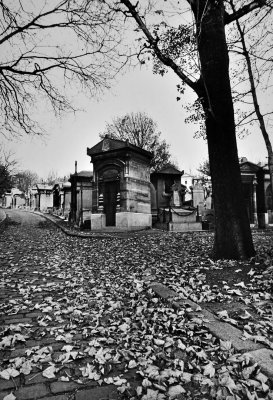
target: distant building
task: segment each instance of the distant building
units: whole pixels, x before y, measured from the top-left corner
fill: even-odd
[[[2,207],[7,208],[11,208],[12,206],[12,194],[11,190],[8,190],[3,194],[2,199]]]
[[[32,189],[31,190],[31,194],[30,207],[33,209],[38,210],[43,212],[52,211],[53,209],[53,186],[45,183],[40,183],[35,185],[34,185]]]
[[[187,187],[187,189],[193,188],[192,187],[194,183],[194,181],[195,175],[194,175],[186,172],[185,171],[181,177],[181,184]]]
[[[16,188],[12,188],[14,189],[11,189],[12,197],[12,207],[14,208],[18,208],[22,207],[26,205],[26,198],[24,193],[20,190]]]
[[[6,208],[17,208],[24,207],[26,204],[26,198],[24,193],[18,189],[17,188],[13,188],[4,193],[4,194],[2,197],[2,206]]]

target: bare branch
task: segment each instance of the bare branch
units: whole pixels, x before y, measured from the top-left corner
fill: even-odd
[[[122,40],[123,29],[114,17],[114,12],[102,2],[85,0],[42,0],[38,2],[22,2],[18,0],[0,0],[0,48],[1,52],[0,67],[0,107],[2,122],[2,134],[6,136],[24,133],[31,134],[41,134],[42,132],[32,115],[36,104],[41,100],[48,102],[56,115],[66,111],[76,110],[70,103],[68,95],[70,85],[80,91],[85,90],[94,95],[109,87],[110,82],[126,64],[129,58],[124,51],[122,55],[119,46]]]
[[[198,86],[196,82],[190,79],[185,73],[168,55],[164,55],[162,51],[158,48],[159,37],[153,36],[142,18],[137,10],[138,6],[138,2],[134,6],[131,1],[127,0],[121,0],[121,3],[126,7],[125,14],[127,16],[131,16],[136,22],[144,34],[150,46],[153,50],[157,58],[166,66],[171,68],[181,80],[187,84],[188,86],[197,91]]]
[[[226,11],[225,18],[225,23],[226,25],[231,23],[239,19],[253,11],[253,10],[261,8],[265,6],[272,8],[272,1],[270,0],[255,0],[240,8],[239,10],[235,11],[231,14],[228,14]]]

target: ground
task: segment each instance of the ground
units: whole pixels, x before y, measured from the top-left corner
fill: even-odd
[[[209,257],[214,233],[191,233],[187,234],[149,231],[127,235],[80,238],[66,235],[53,224],[42,217],[28,212],[9,210],[6,224],[0,228],[1,312],[0,349],[1,354],[0,375],[0,399],[44,400],[131,399],[153,400],[174,399],[273,399],[270,383],[257,365],[252,365],[245,355],[236,354],[231,342],[221,341],[209,331],[202,320],[191,316],[187,305],[177,309],[169,302],[157,296],[150,288],[151,281],[162,283],[175,291],[178,299],[189,299],[213,312],[220,319],[241,328],[243,338],[252,340],[273,349],[272,294],[273,248],[272,231],[252,233],[258,255],[247,262],[222,261],[214,262]]]

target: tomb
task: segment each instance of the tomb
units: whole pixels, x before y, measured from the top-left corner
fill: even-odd
[[[90,226],[90,216],[92,201],[92,190],[91,192],[93,175],[91,171],[77,171],[77,163],[75,163],[75,173],[70,175],[69,182],[71,183],[70,196],[70,207],[69,220],[78,226],[82,227],[86,227]]]
[[[58,182],[54,184],[53,189],[53,213],[58,216],[63,217],[66,219],[68,219],[70,211],[71,203],[71,183],[69,182]]]
[[[150,164],[153,154],[134,145],[128,142],[110,138],[106,135],[105,138],[92,148],[87,148],[87,155],[91,157],[91,161],[93,165],[92,200],[91,223],[91,230],[111,229],[111,227],[115,229],[128,230],[150,228],[152,225],[151,204],[150,181]]]
[[[243,158],[240,163],[240,167],[243,191],[244,198],[246,206],[250,224],[253,227],[265,228],[268,224],[273,222],[270,219],[273,207],[272,194],[270,183],[269,171],[267,166],[262,166],[259,164],[255,164],[249,161],[245,158]]]
[[[53,197],[52,186],[45,183],[42,183],[34,185],[33,191],[34,201],[34,209],[37,210],[44,212],[48,212],[53,209]]]
[[[187,188],[186,186],[181,184],[181,176],[184,174],[172,165],[167,165],[159,171],[151,173],[151,177],[152,191],[156,191],[155,200],[152,204],[153,218],[153,226],[156,228],[165,229],[171,231],[177,231],[177,232],[193,230],[202,230],[202,224],[196,220],[196,213],[197,209],[188,204],[185,200],[185,196]]]

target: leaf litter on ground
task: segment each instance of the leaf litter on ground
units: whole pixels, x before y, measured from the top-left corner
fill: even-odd
[[[29,233],[18,243],[14,243],[14,231],[3,237],[3,250],[6,254],[7,264],[3,270],[4,282],[15,295],[3,302],[3,315],[35,312],[39,314],[28,324],[10,324],[2,329],[0,345],[4,356],[0,374],[4,380],[20,374],[40,373],[48,379],[73,380],[83,385],[92,379],[100,385],[113,384],[117,386],[121,397],[144,400],[185,398],[200,399],[210,398],[223,399],[272,399],[273,395],[266,377],[262,374],[257,365],[253,367],[250,360],[241,355],[235,354],[230,342],[219,341],[204,327],[201,319],[189,319],[186,307],[176,310],[168,302],[156,297],[147,285],[152,281],[160,282],[175,290],[180,297],[190,299],[215,311],[217,316],[240,326],[245,337],[263,341],[269,348],[273,336],[272,313],[272,266],[270,262],[273,253],[272,238],[265,233],[253,234],[258,255],[247,262],[239,262],[224,260],[214,262],[209,257],[213,238],[211,233],[172,234],[165,232],[155,235],[144,234],[132,236],[124,240],[106,239],[89,241],[66,237],[54,229],[39,231],[39,241],[35,232],[32,237]],[[61,346],[28,346],[28,342],[35,341],[51,340]],[[26,348],[25,354],[20,360],[9,357],[13,348]],[[15,259],[16,251],[21,255]],[[32,249],[31,254],[27,251],[27,247]],[[232,304],[237,304],[236,312]]]

